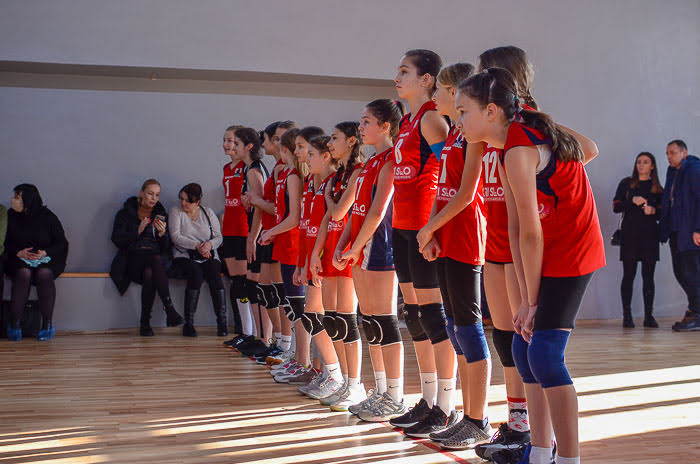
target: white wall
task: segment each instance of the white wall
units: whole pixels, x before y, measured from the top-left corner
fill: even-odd
[[[202,182],[208,202],[220,207],[219,169],[225,161],[220,146],[221,129],[233,121],[260,127],[272,120],[288,118],[329,128],[339,120],[356,118],[364,101],[391,94],[390,87],[319,85],[313,76],[391,79],[403,50],[418,47],[435,49],[447,63],[463,60],[475,62],[480,51],[497,45],[515,44],[527,50],[537,72],[533,92],[541,106],[559,121],[595,138],[602,154],[587,169],[595,192],[606,240],[618,222],[610,207],[617,181],[630,173],[635,154],[647,150],[655,154],[665,173],[664,145],[672,138],[683,137],[694,154],[700,146],[700,98],[696,87],[700,79],[700,2],[693,0],[544,1],[515,2],[433,1],[406,0],[399,2],[302,0],[298,2],[152,0],[148,1],[48,0],[22,1],[0,0],[0,64],[5,61],[307,74],[308,83],[153,81],[131,78],[0,73],[0,185],[9,197],[11,187],[23,180],[37,183],[48,204],[63,218],[71,243],[70,270],[105,270],[111,256],[108,234],[114,212],[125,196],[135,192],[143,179],[154,175],[164,181],[166,202],[170,205],[179,186],[193,179]],[[582,317],[618,317],[620,268],[616,249],[608,248],[608,267],[597,274],[585,299]],[[673,277],[666,245],[657,270],[657,307],[661,315],[682,313],[684,297]],[[640,311],[642,299],[635,295],[635,307]]]

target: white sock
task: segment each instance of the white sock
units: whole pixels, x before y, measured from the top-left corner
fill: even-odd
[[[243,302],[239,299],[237,302],[238,309],[241,319],[242,329],[244,334],[250,335],[254,335],[255,326],[251,308],[249,302]]]
[[[348,374],[343,374],[343,382],[346,383],[348,382]]]
[[[278,343],[281,341],[282,333],[280,332],[273,332],[273,337],[276,343]]]
[[[551,464],[552,460],[552,448],[544,448],[540,447],[532,446],[531,451],[529,457],[529,464]]]
[[[448,379],[438,379],[437,383],[438,387],[437,398],[437,404],[448,417],[455,407],[455,400],[456,378],[452,378]]]
[[[348,378],[347,383],[348,383],[348,387],[351,388],[355,389],[355,388],[359,387],[360,383],[360,378]]]
[[[327,375],[331,377],[334,380],[338,382],[343,382],[343,375],[339,363],[334,363],[332,364],[327,364],[325,367]]]
[[[556,460],[556,464],[580,464],[580,457],[573,457],[569,458],[557,456]]]
[[[384,371],[374,372],[375,382],[375,391],[380,394],[382,394],[387,391],[387,381],[386,374]]]
[[[291,335],[282,335],[281,334],[279,344],[280,348],[284,351],[288,351],[291,347],[291,343],[292,339]]]
[[[436,399],[437,391],[437,373],[434,372],[430,373],[424,373],[420,372],[421,385],[422,397],[428,403],[428,407],[432,408],[435,403]]]
[[[393,399],[399,404],[403,399],[403,390],[402,379],[395,379],[387,378],[386,380],[387,390],[386,390]]]

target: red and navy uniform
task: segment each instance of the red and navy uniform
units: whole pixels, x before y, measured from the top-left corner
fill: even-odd
[[[395,229],[419,231],[429,220],[436,193],[436,186],[438,178],[439,162],[421,132],[420,126],[422,118],[426,112],[436,110],[435,102],[429,101],[422,106],[411,120],[411,113],[405,115],[400,124],[400,131],[394,147],[395,162],[394,171],[394,184],[395,190],[393,202],[393,217],[392,224]]]
[[[279,166],[285,164],[279,159],[273,168],[273,169],[270,175],[266,180],[263,189],[263,199],[267,202],[274,204],[276,199],[275,192],[275,187],[274,170]],[[268,230],[272,228],[276,225],[276,219],[274,214],[269,214],[263,210],[261,223],[262,225],[262,230]]]
[[[475,265],[482,265],[484,261],[486,241],[486,222],[483,212],[484,206],[482,177],[480,177],[472,202],[440,228],[436,233],[436,237],[442,249],[441,257],[446,257],[463,263]],[[457,129],[452,127],[440,155],[440,173],[437,186],[436,213],[440,212],[459,190],[465,165],[467,143]]]
[[[313,194],[309,206],[309,219],[305,237],[306,246],[309,257],[312,253],[317,240],[320,227],[327,210],[327,207],[325,197],[325,191],[327,183],[335,174],[332,174],[322,181]],[[309,269],[307,273],[309,279],[311,279],[311,273]],[[322,266],[324,265],[322,261]]]
[[[299,229],[298,226],[274,237],[273,259],[280,262],[282,264],[296,266],[298,261],[299,243]],[[287,181],[288,177],[294,175],[299,176],[298,170],[286,167],[279,172],[275,185],[275,203],[276,225],[281,223],[289,214],[289,198]]]
[[[490,262],[497,263],[509,263],[513,262],[510,248],[508,232],[508,219],[503,186],[498,171],[498,164],[503,151],[486,144],[482,158],[483,195],[485,204],[485,212],[487,223],[487,234],[485,259]]]
[[[577,161],[564,162],[557,159],[556,154],[552,153],[545,165],[537,174],[536,180],[539,214],[543,232],[544,246],[542,269],[542,277],[571,277],[587,275],[605,265],[604,246],[594,196],[583,165]],[[549,151],[551,143],[541,132],[514,121],[509,128],[502,158],[503,163],[510,149],[519,146],[535,146],[540,150],[541,156]]]
[[[383,167],[394,160],[393,147],[383,152],[375,155],[366,162],[357,178],[356,185],[355,201],[351,210],[350,247],[354,243],[365,220],[376,193],[379,175]],[[362,261],[355,264],[361,266],[365,270],[388,271],[394,269],[392,250],[392,221],[393,203],[390,198],[387,208],[381,221],[373,235],[363,249]]]
[[[299,227],[300,239],[299,253],[297,265],[299,268],[303,268],[306,264],[307,259],[312,250],[307,247],[306,232],[308,226],[311,207],[311,202],[314,196],[314,188],[313,175],[309,174],[305,179],[302,194],[302,199],[301,203]]]
[[[223,178],[222,182],[225,192],[225,211],[222,232],[222,236],[232,236],[247,237],[249,231],[246,211],[241,201],[241,197],[245,178],[245,163],[241,161],[231,168],[231,163],[226,164],[223,170]]]

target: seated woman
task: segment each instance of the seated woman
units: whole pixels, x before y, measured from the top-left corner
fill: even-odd
[[[20,324],[22,313],[28,299],[31,285],[36,284],[40,310],[42,314],[42,326],[37,338],[42,341],[51,339],[56,335],[52,320],[56,294],[54,279],[64,271],[68,250],[68,244],[60,221],[44,204],[36,186],[29,184],[20,184],[14,188],[14,195],[11,201],[11,209],[8,214],[5,244],[7,255],[5,272],[12,278],[12,293],[10,307],[11,319],[7,331],[9,340],[18,341],[22,339],[22,330]]]
[[[131,281],[142,285],[141,300],[140,336],[154,336],[153,330],[150,325],[151,313],[156,291],[161,298],[167,317],[166,323],[168,327],[180,325],[184,320],[175,310],[169,292],[167,270],[171,263],[170,256],[171,246],[167,228],[167,212],[159,201],[161,189],[160,183],[154,179],[148,179],[142,186],[139,196],[127,199],[123,207],[116,215],[111,240],[119,249],[111,265],[110,276],[122,296],[126,291]]]
[[[217,321],[217,336],[228,336],[226,316],[225,292],[221,276],[221,263],[217,250],[223,241],[219,220],[212,209],[200,205],[203,190],[199,184],[191,183],[182,188],[179,193],[180,205],[172,208],[170,212],[169,232],[174,248],[174,261],[187,280],[185,300],[183,336],[197,337],[193,322],[202,283],[207,280]]]

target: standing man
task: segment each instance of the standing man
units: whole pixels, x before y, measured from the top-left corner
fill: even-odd
[[[662,243],[669,239],[674,274],[688,298],[688,308],[682,321],[676,323],[671,327],[675,332],[688,331],[700,331],[700,159],[695,156],[688,156],[687,145],[681,140],[674,140],[668,143],[666,151],[669,164],[663,198],[660,225],[660,236]]]

